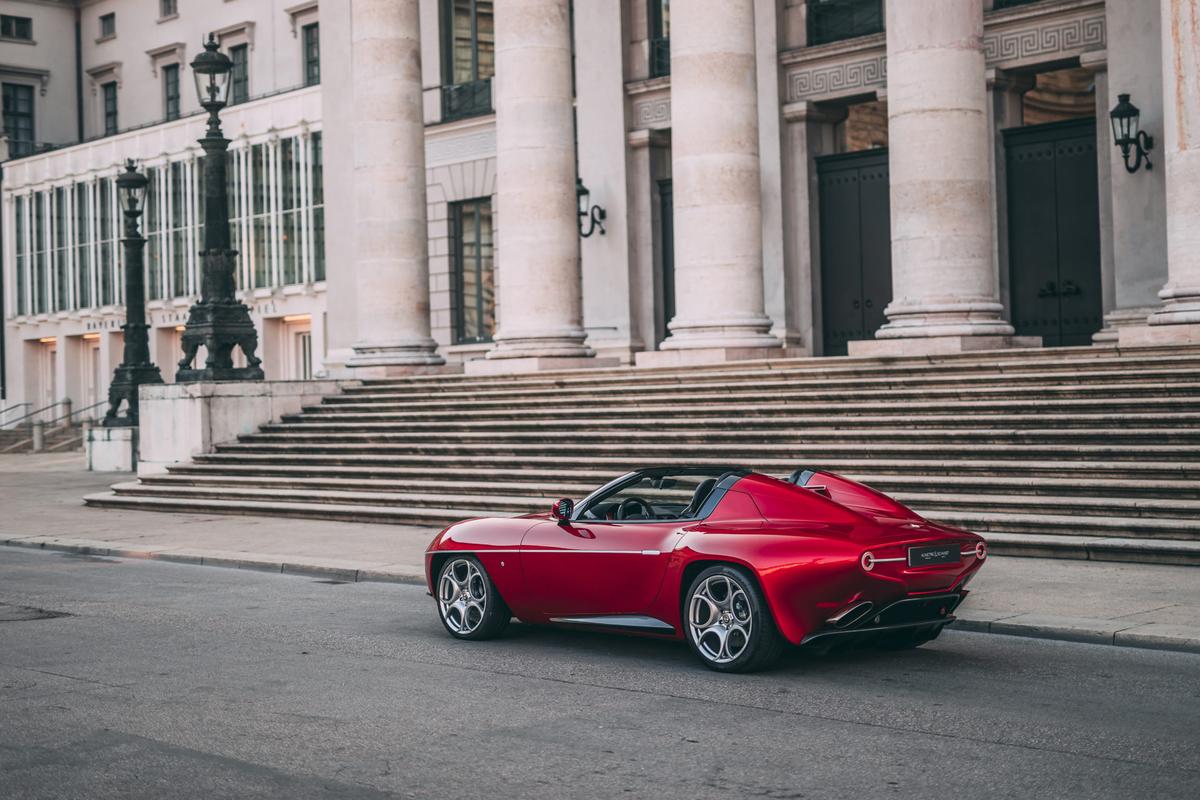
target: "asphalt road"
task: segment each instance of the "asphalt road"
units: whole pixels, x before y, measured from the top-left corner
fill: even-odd
[[[515,625],[504,640],[474,645],[449,640],[420,586],[328,583],[301,577],[0,548],[0,798],[554,798],[1020,798],[1200,798],[1200,656],[953,632],[917,651],[820,658],[794,654],[772,673],[723,677],[701,668],[681,644]],[[24,606],[68,615],[32,619]]]

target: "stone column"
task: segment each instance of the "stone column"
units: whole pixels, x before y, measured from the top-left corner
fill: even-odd
[[[496,62],[495,78],[498,200],[503,222],[498,231],[498,329],[487,361],[470,362],[467,371],[516,371],[585,365],[593,353],[585,344],[582,323],[571,66],[571,50],[568,0],[503,0],[495,8]]]
[[[945,352],[1011,345],[1013,329],[1003,318],[993,258],[993,224],[989,157],[988,102],[982,39],[982,3],[959,0],[887,0],[888,96],[893,298],[886,310],[889,322],[877,332],[877,340],[910,340],[897,342],[868,342],[851,347],[851,353],[888,352],[904,353]]]
[[[350,8],[352,77],[353,107],[353,181],[355,252],[353,263],[358,337],[346,365],[369,373],[384,374],[444,363],[430,334],[429,281],[427,253],[426,184],[420,48],[419,0],[353,0]]]
[[[1164,306],[1148,319],[1151,326],[1187,326],[1175,331],[1156,333],[1155,338],[1160,341],[1200,342],[1200,188],[1200,97],[1200,0],[1161,0],[1163,92],[1164,103],[1163,158],[1166,175],[1167,258],[1168,281],[1159,294]]]
[[[670,324],[671,335],[662,343],[663,350],[708,350],[682,360],[709,360],[766,355],[765,348],[781,349],[781,341],[769,334],[772,322],[764,312],[763,245],[754,0],[691,0],[672,8],[672,146],[674,194],[676,316]]]

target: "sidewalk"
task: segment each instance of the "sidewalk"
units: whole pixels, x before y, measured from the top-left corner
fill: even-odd
[[[135,558],[152,558],[211,566],[244,568],[353,581],[423,582],[422,553],[437,531],[424,528],[260,517],[173,514],[84,508],[80,498],[130,476],[86,473],[81,454],[0,455],[0,544]],[[972,595],[958,612],[957,629],[1075,641],[1200,653],[1200,568],[992,556],[971,586]]]

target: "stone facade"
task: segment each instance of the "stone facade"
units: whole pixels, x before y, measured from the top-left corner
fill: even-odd
[[[1098,343],[1195,340],[1200,279],[1195,165],[1200,139],[1195,0],[842,0],[868,12],[877,6],[880,25],[841,30],[805,0],[678,0],[666,19],[650,0],[568,4],[567,0],[327,2],[197,0],[160,19],[157,2],[14,0],[8,5],[34,20],[33,43],[0,42],[0,80],[33,98],[34,139],[55,149],[29,154],[15,146],[3,173],[5,405],[100,401],[120,351],[119,247],[97,221],[119,161],[130,156],[159,171],[161,280],[150,304],[153,355],[169,380],[179,326],[195,293],[196,104],[187,67],[203,30],[216,27],[225,48],[245,48],[249,100],[223,113],[237,163],[242,292],[255,317],[269,378],[354,377],[417,369],[517,370],[605,363],[667,363],[834,351],[825,334],[850,307],[829,267],[836,247],[885,237],[891,262],[859,265],[886,278],[891,295],[862,298],[884,316],[850,339],[853,352],[907,353],[1036,344],[1015,314],[1034,278],[1068,310],[1076,286],[1014,244],[1013,203],[1026,202],[1007,165],[1009,132],[1094,118],[1095,213],[1082,224],[1098,237],[1088,286],[1103,317],[1090,332]],[[850,234],[822,218],[824,170],[839,157],[887,152],[890,204],[868,220],[878,231]],[[1130,173],[1113,141],[1107,114],[1122,93],[1130,93],[1155,144],[1152,168]],[[604,231],[582,239],[576,227],[576,179],[605,212]],[[164,120],[164,76],[173,65],[182,73],[179,120]],[[120,133],[104,136],[104,86],[116,85]],[[83,32],[78,98],[71,46],[77,7]],[[310,43],[319,22],[320,83],[311,82]],[[99,16],[116,12],[116,36],[99,36]]]

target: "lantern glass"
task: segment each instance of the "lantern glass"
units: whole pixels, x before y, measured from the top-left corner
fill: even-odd
[[[576,189],[578,208],[578,212],[580,216],[586,216],[589,210],[590,192],[583,183],[581,179],[577,178]]]
[[[1118,98],[1119,102],[1110,113],[1114,139],[1114,143],[1118,145],[1128,145],[1138,138],[1140,110],[1130,102],[1130,94],[1120,94]]]
[[[230,72],[202,72],[198,70],[193,70],[197,93],[201,105],[212,102],[226,104],[230,83]]]
[[[136,170],[135,164],[131,161],[126,162],[126,171],[119,175],[116,182],[121,204],[123,208],[131,212],[136,212],[141,210],[149,182],[147,178]]]

